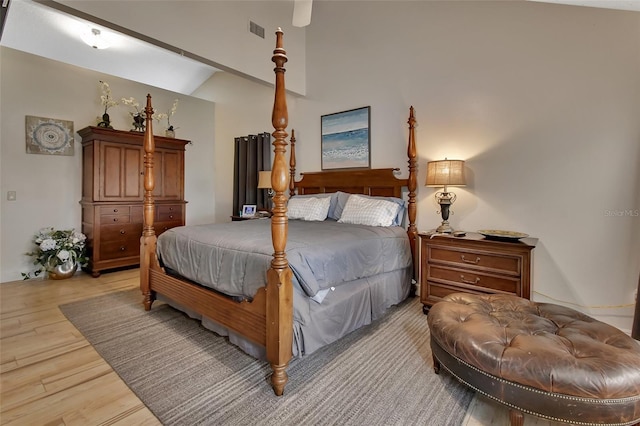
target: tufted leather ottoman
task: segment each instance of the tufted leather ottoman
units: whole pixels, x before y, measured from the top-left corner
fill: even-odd
[[[478,295],[455,292],[433,306],[428,316],[435,373],[442,366],[461,381],[475,390],[510,407],[510,419],[513,426],[523,424],[523,412],[552,420],[580,425],[625,425],[640,424],[640,344],[619,330],[576,311],[559,305],[538,303],[512,295]]]

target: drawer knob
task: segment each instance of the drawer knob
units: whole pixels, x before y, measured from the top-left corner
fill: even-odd
[[[113,209],[113,212],[116,213],[118,212],[118,209]]]
[[[120,232],[120,234],[124,235],[126,232],[124,229],[121,229]]]
[[[169,207],[169,211],[173,211],[173,207]]]
[[[169,215],[169,218],[172,219],[175,217],[173,215]]]
[[[480,257],[476,257],[476,258],[477,259],[473,260],[466,259],[464,255],[461,255],[461,261],[465,263],[474,264],[478,264],[480,260]]]
[[[118,221],[118,218],[113,218],[113,221],[116,222]]]
[[[126,249],[126,247],[125,246],[121,246],[120,249],[120,251],[125,251]]]
[[[460,278],[461,282],[469,284],[473,284],[474,285],[480,282],[480,278],[478,277],[475,278],[475,280],[466,280],[464,276],[465,275],[460,275]]]

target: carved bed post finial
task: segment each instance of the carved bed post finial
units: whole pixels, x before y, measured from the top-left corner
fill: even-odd
[[[154,156],[155,144],[152,125],[153,119],[153,111],[150,94],[148,94],[145,110],[146,116],[146,125],[143,144],[145,153],[144,156],[144,187],[143,210],[143,231],[141,239],[140,260],[140,284],[145,310],[150,310],[154,298],[150,288],[149,278],[151,258],[155,255],[156,243],[156,239],[154,227],[155,207],[153,195],[153,191],[155,187],[154,166]]]
[[[416,242],[417,237],[416,216],[417,209],[416,204],[417,174],[417,163],[416,158],[417,154],[415,140],[415,128],[417,124],[414,113],[414,107],[411,106],[408,122],[409,126],[409,131],[408,152],[407,150],[409,169],[408,188],[409,192],[408,197],[408,216],[409,224],[407,232],[409,237],[414,264],[414,278],[417,277],[416,271],[417,267]]]
[[[272,187],[275,191],[273,213],[271,220],[271,230],[274,253],[270,268],[267,273],[266,316],[266,346],[267,358],[272,368],[271,383],[276,395],[282,395],[288,379],[286,369],[292,356],[293,322],[293,298],[292,275],[285,252],[288,229],[288,223],[285,191],[288,186],[288,176],[285,157],[288,117],[284,79],[285,70],[284,65],[287,59],[282,40],[283,32],[279,27],[276,33],[276,45],[272,59],[275,64],[275,96],[272,117],[274,143],[274,155],[271,178]]]
[[[295,130],[293,129],[291,130],[290,147],[290,166],[289,189],[289,193],[290,197],[295,196],[295,178],[296,168],[295,145],[296,140],[295,135]]]

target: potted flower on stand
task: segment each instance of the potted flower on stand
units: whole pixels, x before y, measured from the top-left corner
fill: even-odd
[[[160,122],[161,120],[166,119],[167,121],[167,126],[165,132],[166,137],[175,138],[175,130],[179,128],[173,126],[170,121],[171,117],[175,114],[178,105],[179,99],[175,99],[171,108],[167,114],[163,113],[154,114],[154,118]]]
[[[110,87],[108,83],[103,81],[99,81],[99,86],[102,90],[102,94],[100,97],[101,103],[104,107],[104,112],[101,121],[99,118],[98,126],[107,128],[111,129],[113,128],[110,123],[110,117],[107,112],[109,108],[118,105],[118,101],[113,99],[112,96]]]
[[[34,237],[33,242],[36,246],[35,250],[26,254],[35,258],[33,264],[39,266],[35,271],[22,274],[24,280],[38,276],[45,270],[48,274],[49,278],[54,279],[62,279],[71,277],[76,271],[78,265],[82,266],[86,265],[88,260],[86,256],[86,236],[83,234],[74,230],[56,230],[53,227],[41,229]]]
[[[130,131],[143,132],[145,131],[145,118],[142,113],[139,102],[133,97],[123,98],[120,100],[122,104],[133,107],[135,110],[135,112],[129,112],[133,119],[133,124],[134,128]]]

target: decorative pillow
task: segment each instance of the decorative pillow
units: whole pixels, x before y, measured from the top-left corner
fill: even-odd
[[[322,198],[329,197],[331,200],[329,210],[327,216],[328,217],[336,220],[334,211],[336,207],[338,200],[338,193],[316,193],[318,194],[313,194],[295,195],[291,198]]]
[[[399,208],[396,216],[393,221],[392,225],[397,226],[402,226],[405,218],[406,203],[403,199],[394,197],[376,196],[371,196],[360,194],[353,194],[363,198],[389,201],[398,204]],[[346,204],[351,194],[339,191],[336,194],[337,201],[334,210],[329,212],[329,217],[336,220],[339,220]]]
[[[287,214],[289,219],[300,219],[308,221],[324,221],[327,217],[331,201],[331,197],[299,197],[295,196],[289,199],[287,209],[288,209]]]
[[[354,194],[349,196],[340,218],[337,222],[344,223],[348,223],[372,226],[391,226],[397,214],[400,207],[397,203],[390,201],[372,198],[368,198]]]

